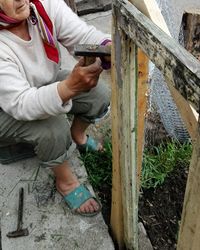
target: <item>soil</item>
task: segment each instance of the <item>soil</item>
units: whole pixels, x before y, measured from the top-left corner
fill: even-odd
[[[181,219],[181,215],[184,197],[185,188],[188,174],[187,170],[181,167],[177,167],[166,179],[163,185],[154,189],[150,189],[142,190],[140,195],[139,202],[139,219],[143,224],[154,249],[159,250],[175,250],[176,247],[179,225]],[[105,185],[98,190],[98,194],[100,198],[103,205],[103,216],[108,226],[110,222],[111,202],[111,190],[110,186]]]
[[[151,189],[145,190],[141,193],[139,201],[139,220],[142,221],[151,242],[154,248],[160,250],[171,250],[176,249],[176,245],[178,233],[179,225],[181,219],[181,215],[183,203],[188,171],[181,167],[177,167],[169,176],[166,180],[163,185],[155,189]]]

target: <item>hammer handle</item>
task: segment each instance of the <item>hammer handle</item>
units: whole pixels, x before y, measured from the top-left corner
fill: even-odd
[[[84,57],[85,63],[84,61],[85,66],[91,65],[92,64],[96,61],[96,57],[92,57],[88,56],[90,57],[86,56]]]
[[[22,186],[19,191],[19,197],[18,212],[18,219],[17,226],[17,230],[22,228],[23,220],[23,210],[24,194],[24,190]]]

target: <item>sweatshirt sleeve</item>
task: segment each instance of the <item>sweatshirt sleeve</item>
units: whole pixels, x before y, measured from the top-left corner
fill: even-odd
[[[53,83],[49,85],[43,86],[39,88],[31,87],[27,80],[24,78],[18,68],[17,64],[10,60],[8,56],[6,55],[1,51],[0,60],[0,107],[7,113],[14,117],[15,119],[28,121],[33,120],[39,120],[47,118],[47,117],[69,112],[69,111],[71,109],[72,103],[70,99],[64,106],[57,90],[57,86],[58,82]]]
[[[54,1],[56,0],[50,0],[52,4],[57,6],[54,6],[55,12],[54,22],[56,33],[57,38],[59,42],[61,42],[63,46],[67,48],[70,53],[72,53],[74,45],[79,44],[101,44],[104,40],[112,38],[111,37],[111,36],[102,32],[98,30],[94,27],[90,25],[88,25],[83,21],[68,7],[66,3],[62,0]]]

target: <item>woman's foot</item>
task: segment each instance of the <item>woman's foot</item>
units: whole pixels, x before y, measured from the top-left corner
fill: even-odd
[[[92,198],[90,198],[79,207],[76,211],[81,214],[82,213],[87,213],[85,214],[93,213],[99,211],[100,208],[98,203]],[[79,187],[80,185],[78,181],[70,183],[64,183],[58,182],[56,183],[56,187],[59,193],[61,193],[61,195],[65,196],[72,192],[75,188]]]
[[[71,127],[71,134],[72,138],[77,145],[77,147],[81,153],[83,153],[89,151],[103,151],[103,145],[99,142],[94,140],[93,138],[86,135],[86,130],[90,124],[91,123],[86,122],[82,120],[75,116]]]
[[[70,167],[67,161],[64,162],[64,163],[52,169],[55,175],[56,179],[56,187],[58,192],[62,194],[61,195],[65,196],[72,192],[72,191],[80,185],[76,177],[72,172]],[[101,208],[100,207],[97,201],[94,200],[96,199],[91,198],[85,201],[77,210],[78,213],[92,213],[97,211]]]
[[[103,145],[98,141],[97,141],[88,135],[87,134],[85,142],[81,144],[77,144],[77,149],[81,152],[79,153],[92,152],[101,152],[105,149],[103,149]]]

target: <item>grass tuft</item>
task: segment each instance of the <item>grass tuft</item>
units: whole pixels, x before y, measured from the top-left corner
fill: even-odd
[[[96,189],[98,189],[104,184],[105,186],[105,184],[111,187],[112,179],[112,146],[109,140],[110,139],[106,139],[104,145],[104,151],[102,152],[87,152],[86,154],[82,155],[81,154],[81,159],[83,162],[85,167],[86,167],[91,185]]]
[[[143,156],[143,162],[141,182],[141,186],[146,189],[151,188],[155,188],[163,183],[165,179],[169,174],[172,170],[178,167],[188,167],[190,162],[192,151],[192,146],[190,142],[182,144],[176,141],[171,141],[166,144],[162,144],[149,150],[145,150]],[[80,157],[86,167],[91,185],[97,190],[103,186],[101,185],[107,185],[111,187],[112,183],[112,147],[110,139],[106,139],[104,144],[105,152],[97,153],[92,153],[88,152]]]
[[[190,142],[182,144],[176,141],[171,141],[166,144],[162,144],[157,147],[154,147],[150,150],[145,150],[143,157],[142,177],[142,181],[141,181],[143,189],[144,188],[155,188],[163,183],[165,179],[172,170],[178,167],[184,167],[184,168],[188,167],[190,162],[192,151],[192,146]]]

